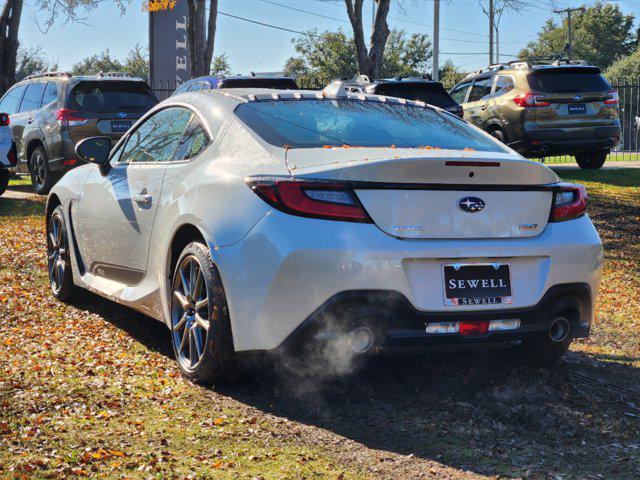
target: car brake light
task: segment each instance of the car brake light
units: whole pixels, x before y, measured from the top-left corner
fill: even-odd
[[[557,222],[575,219],[585,214],[587,206],[587,195],[586,188],[582,185],[562,185],[559,190],[555,192],[554,197],[551,215],[551,222]]]
[[[251,187],[254,192],[266,202],[281,211],[298,216],[326,219],[368,223],[372,223],[371,220],[348,183],[311,180],[288,180],[256,178],[248,178],[244,181]]]
[[[10,119],[9,114],[5,113],[0,113],[0,125],[3,126],[9,126],[10,124]]]
[[[613,89],[608,92],[609,96],[604,100],[604,104],[609,105],[615,105],[619,104],[619,96],[618,92],[614,89]]]
[[[536,95],[531,92],[527,92],[525,93],[519,94],[514,97],[513,100],[518,106],[527,108],[528,107],[538,107],[549,106],[551,103],[541,100],[541,95]]]
[[[7,154],[7,158],[11,166],[12,165],[16,165],[17,161],[16,148],[15,142],[12,142],[11,148],[9,150]]]
[[[87,123],[90,120],[78,115],[81,112],[65,108],[61,108],[56,113],[56,118],[62,126],[68,127],[81,126]]]

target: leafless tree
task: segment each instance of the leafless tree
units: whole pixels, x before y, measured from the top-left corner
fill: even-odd
[[[208,18],[206,11],[207,0],[188,0],[188,4],[189,16],[187,26],[187,40],[189,45],[190,57],[190,71],[192,78],[209,74],[213,56],[217,20],[218,0],[208,0],[209,7]]]

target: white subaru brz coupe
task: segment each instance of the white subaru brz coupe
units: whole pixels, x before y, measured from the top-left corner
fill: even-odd
[[[113,148],[107,137],[94,137],[77,144],[77,154],[88,164],[68,172],[51,191],[46,208],[49,279],[54,296],[67,301],[80,286],[135,309],[166,324],[171,329],[175,356],[184,375],[203,384],[228,382],[236,375],[245,351],[281,352],[334,343],[345,347],[356,356],[381,352],[400,352],[437,346],[507,345],[516,354],[535,362],[559,359],[574,338],[589,336],[603,258],[601,241],[586,212],[587,196],[583,186],[562,183],[550,169],[525,159],[486,134],[445,111],[423,103],[381,96],[349,93],[339,86],[330,91],[283,91],[259,89],[213,90],[173,96],[146,113]]]

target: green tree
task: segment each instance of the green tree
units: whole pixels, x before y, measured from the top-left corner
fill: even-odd
[[[124,61],[123,68],[124,72],[131,76],[141,78],[148,82],[150,74],[149,58],[148,51],[140,46],[139,44],[136,44],[128,53]]]
[[[614,81],[637,81],[640,77],[640,45],[632,54],[620,59],[611,65],[607,70],[605,74],[608,79]]]
[[[441,66],[439,70],[439,76],[440,80],[446,88],[451,88],[466,76],[466,73],[461,71],[458,67],[456,67],[451,59],[447,59]]]
[[[341,30],[334,32],[329,31],[319,34],[314,29],[302,37],[291,40],[298,55],[290,58],[285,62],[284,71],[286,75],[295,76],[302,87],[320,88],[332,79],[351,77],[358,73],[357,51],[353,40]],[[414,75],[423,73],[429,66],[432,55],[431,42],[428,36],[423,34],[413,34],[409,36],[403,30],[395,30],[390,33],[384,53],[382,63],[379,68],[380,76],[389,77],[400,75]]]
[[[624,15],[618,5],[613,3],[604,4],[599,2],[593,6],[574,13],[573,28],[573,46],[574,58],[581,59],[605,69],[617,59],[631,53],[637,41],[636,33],[633,29],[634,14]],[[520,52],[520,58],[532,61],[550,60],[565,57],[565,47],[567,40],[567,19],[559,25],[549,18],[535,41],[529,43],[527,47]]]
[[[227,55],[224,53],[213,57],[210,74],[214,76],[218,76],[222,77],[231,75],[231,70]]]
[[[16,81],[19,81],[30,75],[50,71],[54,71],[58,69],[57,62],[51,62],[47,61],[42,51],[42,46],[35,46],[37,47],[23,48],[19,48],[17,56],[16,71],[15,75]]]
[[[74,64],[71,71],[73,75],[94,75],[103,72],[115,71],[120,72],[124,71],[124,66],[119,60],[111,56],[109,49],[107,49],[102,52],[83,59],[79,63]]]

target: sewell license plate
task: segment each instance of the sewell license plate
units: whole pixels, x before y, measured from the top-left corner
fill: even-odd
[[[115,121],[111,121],[111,132],[114,133],[123,133],[127,131],[131,126],[132,122],[128,120],[113,120]]]
[[[510,270],[508,264],[445,264],[443,268],[444,290],[445,296],[444,301],[446,305],[482,305],[508,303],[512,303]]]
[[[569,104],[568,106],[568,110],[569,114],[585,114],[587,113],[586,104]]]

